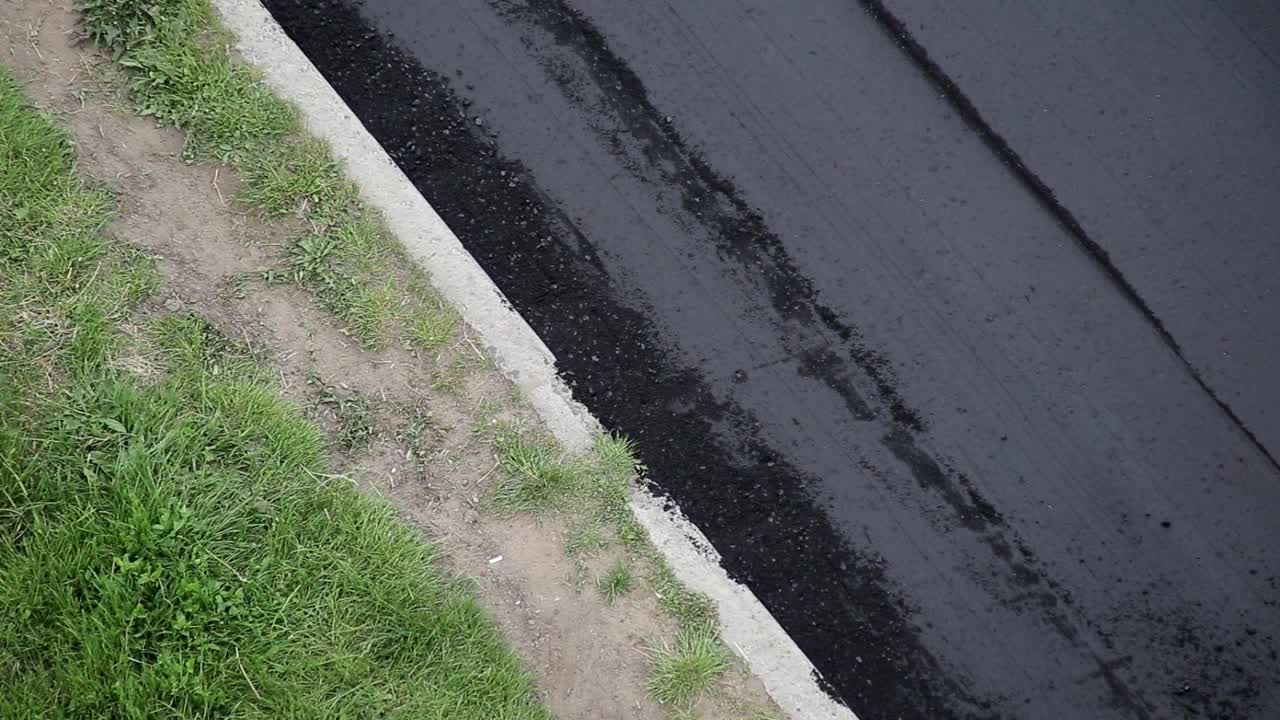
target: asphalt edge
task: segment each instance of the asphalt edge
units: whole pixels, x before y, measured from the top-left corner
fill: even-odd
[[[485,272],[318,71],[257,0],[210,0],[225,26],[237,36],[235,47],[245,60],[259,69],[275,94],[296,106],[309,133],[327,142],[368,204],[378,209],[411,258],[425,270],[437,290],[451,303],[493,352],[501,371],[518,387],[552,434],[569,449],[586,449],[602,426],[572,395],[556,373],[554,355],[514,309]],[[857,720],[853,712],[827,695],[819,686],[812,664],[750,590],[729,578],[709,542],[679,511],[643,490],[635,491],[629,505],[679,579],[692,589],[707,595],[718,605],[722,637],[739,655],[791,720]]]

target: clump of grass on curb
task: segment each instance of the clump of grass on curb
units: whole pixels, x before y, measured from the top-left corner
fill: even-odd
[[[630,439],[616,434],[608,433],[598,437],[593,447],[593,452],[602,469],[613,476],[629,478],[645,472],[646,468],[636,459],[634,443]]]
[[[650,565],[650,574],[649,581],[658,599],[660,609],[678,622],[683,629],[692,631],[707,630],[716,633],[718,626],[718,613],[711,599],[699,593],[690,590],[676,578],[670,567],[662,557],[655,553],[649,555]]]
[[[151,381],[114,368],[131,308],[153,285],[139,256],[99,233],[110,214],[105,195],[85,188],[74,175],[72,148],[65,135],[28,105],[10,76],[0,67],[0,294],[0,717],[161,717],[172,718],[383,717],[387,716],[546,720],[530,681],[463,584],[439,569],[435,550],[398,521],[389,507],[356,492],[349,481],[328,471],[322,434],[268,381],[249,355],[196,316],[162,316],[145,335],[164,371]]]
[[[673,643],[660,645],[650,649],[653,674],[650,683],[650,691],[658,702],[680,708],[687,708],[701,696],[711,690],[720,676],[730,668],[730,658],[716,635],[708,629],[681,630]]]
[[[632,590],[634,583],[633,575],[629,566],[622,560],[618,560],[597,582],[598,589],[606,604],[612,604]]]

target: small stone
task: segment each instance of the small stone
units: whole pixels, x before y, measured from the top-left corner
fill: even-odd
[[[165,309],[171,312],[176,312],[182,309],[183,304],[178,298],[171,298],[164,303]]]

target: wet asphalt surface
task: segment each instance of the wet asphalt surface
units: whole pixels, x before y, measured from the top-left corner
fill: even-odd
[[[1280,6],[1260,1],[949,3],[942,0],[648,3],[625,0],[269,1],[265,3],[552,349],[573,391],[606,425],[632,436],[655,481],[711,539],[730,574],[748,584],[816,664],[827,687],[863,718],[1280,718],[1280,411]]]

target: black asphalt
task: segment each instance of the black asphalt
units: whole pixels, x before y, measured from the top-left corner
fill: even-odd
[[[573,390],[606,424],[634,438],[658,488],[674,498],[813,660],[831,689],[863,719],[967,717],[1086,718],[1280,718],[1280,469],[1280,377],[1280,11],[1267,2],[944,2],[940,0],[702,0],[684,4],[627,0],[365,0],[266,0],[266,4],[554,351]]]

